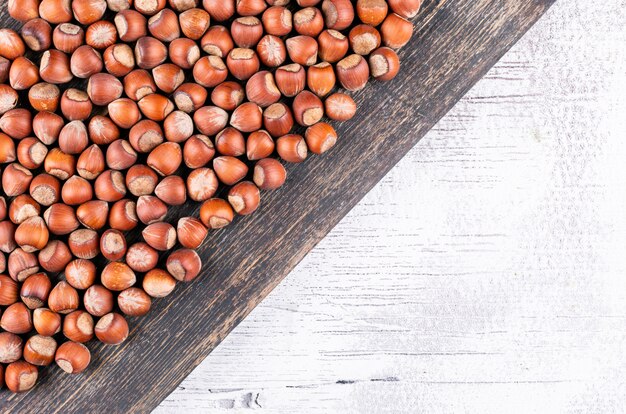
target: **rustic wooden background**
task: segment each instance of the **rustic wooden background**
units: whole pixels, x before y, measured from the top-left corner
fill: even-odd
[[[261,413],[381,413],[626,413],[626,26],[626,1],[611,1],[603,7],[585,0],[560,0],[467,95],[304,260],[267,299],[263,301],[155,412],[159,414],[196,410],[207,413],[241,412],[250,407]]]
[[[149,317],[134,321],[129,341],[118,347],[92,346],[95,357],[89,371],[79,376],[60,375],[57,369],[46,370],[37,389],[19,396],[0,393],[0,406],[5,411],[56,412],[122,412],[150,410],[171,392],[208,354],[282,279],[302,258],[468,90],[536,20],[550,4],[551,0],[533,0],[522,2],[515,0],[432,0],[425,3],[424,11],[418,20],[414,42],[402,52],[406,68],[394,83],[386,85],[376,84],[358,95],[363,114],[360,121],[344,125],[339,129],[344,140],[327,156],[313,158],[306,163],[290,167],[290,180],[285,188],[264,198],[264,207],[253,217],[239,220],[234,227],[212,234],[204,254],[207,259],[204,278],[180,287],[172,297],[157,303]],[[415,313],[420,322],[429,321],[425,314]],[[338,380],[348,386],[352,379]],[[426,329],[428,325],[420,324],[420,329]],[[349,253],[350,245],[343,252]]]

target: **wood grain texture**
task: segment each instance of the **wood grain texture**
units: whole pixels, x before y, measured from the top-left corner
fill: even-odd
[[[579,413],[626,413],[625,381],[626,265],[626,139],[626,0],[613,3],[616,8],[599,8],[585,0],[559,1],[355,208],[160,406],[156,414],[188,412],[235,413],[253,409],[255,413],[474,413],[478,414]]]
[[[289,183],[278,192],[265,195],[262,209],[252,217],[240,220],[230,228],[212,235],[203,254],[207,262],[204,275],[192,284],[182,286],[168,299],[157,302],[149,317],[132,321],[133,327],[128,342],[117,348],[92,346],[95,358],[89,372],[77,377],[59,375],[58,370],[49,370],[35,390],[24,395],[14,396],[2,393],[0,400],[3,409],[43,412],[121,412],[150,410],[171,392],[185,377],[282,279],[302,258],[458,100],[546,10],[552,1],[450,1],[428,2],[418,21],[415,39],[403,52],[404,71],[394,83],[385,85],[375,84],[356,96],[362,108],[361,122],[351,122],[338,128],[343,141],[325,157],[314,157],[301,165],[289,167]]]

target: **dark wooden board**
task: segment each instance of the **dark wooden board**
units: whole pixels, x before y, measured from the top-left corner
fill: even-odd
[[[289,272],[339,221],[432,127],[542,15],[555,0],[427,0],[416,22],[415,37],[401,52],[403,66],[400,75],[390,84],[373,83],[356,95],[360,111],[355,119],[338,126],[340,141],[332,151],[322,156],[314,156],[302,164],[288,166],[289,181],[280,191],[262,194],[262,208],[252,216],[238,220],[228,229],[211,233],[201,254],[206,263],[202,275],[194,282],[180,286],[170,297],[156,301],[150,314],[142,319],[131,319],[132,329],[128,341],[118,347],[89,344],[93,354],[93,364],[83,375],[64,375],[57,367],[45,369],[39,384],[32,392],[18,395],[0,391],[0,408],[2,412],[50,412],[73,413],[98,412],[148,412],[159,404]],[[0,27],[9,26],[5,10],[7,0],[0,0]]]

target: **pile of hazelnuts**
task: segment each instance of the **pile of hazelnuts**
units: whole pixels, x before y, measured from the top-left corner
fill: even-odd
[[[32,389],[38,378],[38,367],[55,363],[66,373],[81,373],[92,360],[86,344],[95,337],[104,344],[121,344],[130,333],[127,318],[146,315],[153,299],[168,296],[179,282],[192,281],[203,267],[197,251],[209,231],[230,225],[236,215],[251,215],[260,205],[260,190],[276,190],[286,182],[284,163],[302,163],[309,153],[322,154],[334,146],[338,136],[330,121],[347,121],[356,114],[356,102],[345,92],[361,90],[371,77],[384,82],[395,77],[400,67],[396,51],[409,41],[421,0],[8,0],[9,15],[23,24],[19,30],[0,29],[0,381],[15,393]],[[199,203],[199,217],[184,217],[171,224],[173,212],[190,200]]]

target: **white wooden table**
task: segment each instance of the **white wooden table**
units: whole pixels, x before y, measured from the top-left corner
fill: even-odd
[[[625,413],[626,401],[626,1],[563,0],[556,5],[449,114],[292,273],[155,412],[159,413],[247,411],[299,413],[400,413]]]

